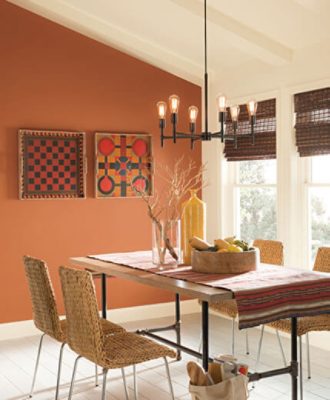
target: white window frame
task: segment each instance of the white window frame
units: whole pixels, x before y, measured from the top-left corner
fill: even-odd
[[[303,219],[305,238],[305,242],[306,246],[305,255],[308,261],[308,267],[312,268],[311,254],[312,244],[312,223],[311,218],[310,195],[310,188],[328,188],[330,191],[330,179],[328,183],[318,183],[312,182],[312,157],[305,157],[301,159],[301,167],[304,178],[303,187]]]

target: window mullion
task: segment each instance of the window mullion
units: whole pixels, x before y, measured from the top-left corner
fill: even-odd
[[[275,188],[278,186],[275,184],[263,184],[265,183],[257,184],[244,184],[240,183],[233,186],[236,188],[269,188]]]

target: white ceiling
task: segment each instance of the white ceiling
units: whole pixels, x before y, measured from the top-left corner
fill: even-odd
[[[203,75],[203,0],[7,0],[13,3],[81,33],[125,52],[170,72],[197,83],[201,83]],[[233,67],[237,68],[256,61],[262,65],[279,66],[290,63],[296,51],[330,39],[330,0],[208,0],[208,38],[209,72],[218,74]]]

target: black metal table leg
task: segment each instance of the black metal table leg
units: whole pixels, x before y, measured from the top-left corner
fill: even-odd
[[[291,367],[292,389],[292,400],[298,400],[298,362],[297,341],[297,318],[292,318],[291,321]]]
[[[102,318],[106,319],[107,317],[107,278],[106,274],[102,273],[101,278],[101,286],[102,304]]]
[[[178,345],[181,345],[181,321],[180,302],[180,296],[177,292],[175,296],[175,312],[176,318],[175,325],[176,337],[176,341]],[[179,350],[177,350],[177,355],[176,359],[179,360],[181,360],[182,356],[181,355],[181,351]]]
[[[202,359],[203,367],[205,371],[208,371],[209,353],[209,323],[208,306],[208,302],[204,301],[202,301]]]

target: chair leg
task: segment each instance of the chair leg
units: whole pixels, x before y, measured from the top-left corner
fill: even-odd
[[[125,396],[126,400],[129,400],[129,398],[126,379],[124,368],[121,368],[122,377],[124,386],[125,394]]]
[[[29,398],[32,398],[33,394],[34,387],[37,373],[39,364],[41,351],[42,347],[43,341],[45,334],[43,334],[40,339],[39,343],[37,357],[34,372],[31,388],[29,396]]]
[[[303,361],[302,348],[302,336],[299,336],[299,354],[300,352],[299,361],[299,373],[300,391],[300,400],[303,400],[303,369],[302,365]]]
[[[107,376],[108,370],[104,368],[103,371],[103,378],[102,391],[102,395],[101,399],[104,400],[105,400],[106,394],[106,386]]]
[[[64,348],[66,343],[62,343],[60,350],[58,365],[57,379],[56,390],[55,396],[55,400],[58,400],[59,394],[60,379],[61,375],[62,362],[63,352]]]
[[[71,383],[68,398],[68,400],[71,400],[72,397],[74,384],[76,373],[78,362],[81,357],[82,356],[78,356],[75,361],[74,366],[73,372],[72,375]]]
[[[134,399],[137,400],[138,400],[138,396],[137,379],[136,370],[136,366],[134,363],[133,368],[133,373],[134,389]]]
[[[168,381],[169,387],[172,400],[175,400],[174,395],[173,387],[171,379],[169,367],[168,362],[166,357],[164,357],[163,356],[165,365]]]
[[[98,387],[99,386],[98,373],[98,367],[96,363],[95,366],[95,387]]]
[[[232,318],[232,354],[234,357],[235,353],[235,318]]]
[[[307,358],[308,374],[308,379],[311,379],[311,368],[310,351],[309,334],[310,333],[306,333],[306,340],[307,354]]]
[[[201,353],[202,349],[202,334],[200,334],[199,346],[198,347],[198,352]]]
[[[249,355],[250,354],[249,349],[249,340],[248,329],[245,330],[246,347],[246,355]]]
[[[262,325],[260,337],[258,347],[257,358],[256,360],[255,371],[257,371],[260,360],[261,355],[262,343],[263,343],[264,329],[265,328],[264,325]]]
[[[278,329],[276,329],[276,333],[278,341],[280,348],[282,356],[282,357],[284,364],[285,368],[287,366],[287,362],[286,359],[285,354],[282,343],[279,333]]]

